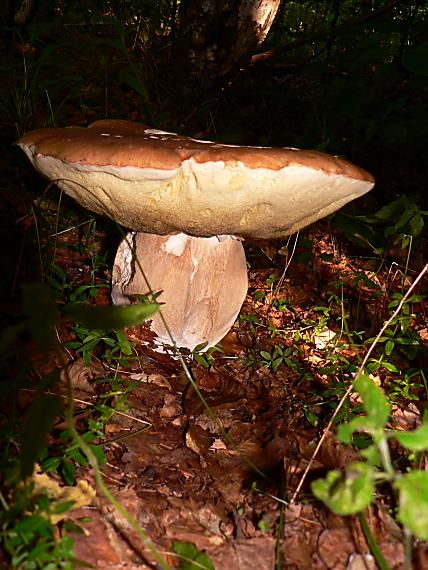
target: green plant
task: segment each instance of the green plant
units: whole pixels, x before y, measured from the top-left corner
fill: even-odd
[[[372,503],[378,485],[388,483],[397,497],[397,518],[406,529],[422,540],[428,540],[428,473],[418,467],[420,455],[428,450],[428,423],[424,423],[421,427],[411,432],[405,432],[387,429],[391,410],[391,406],[380,388],[366,375],[361,375],[354,381],[354,388],[362,400],[364,413],[348,422],[339,426],[337,438],[345,444],[352,444],[356,435],[362,432],[368,435],[369,439],[360,451],[363,461],[352,462],[344,472],[337,470],[329,472],[325,478],[312,482],[312,492],[338,515],[348,515],[361,512]],[[392,459],[390,443],[394,439],[408,452],[409,470],[404,473],[396,469]]]
[[[207,350],[203,351],[206,343],[197,346],[191,351],[191,355],[197,363],[206,368],[210,368],[214,362],[214,358],[213,356],[216,352],[223,353],[223,349],[218,345],[211,347]]]
[[[67,102],[78,94],[84,80],[73,68],[73,61],[72,57],[73,41],[56,40],[46,45],[42,45],[41,36],[47,32],[46,27],[32,26],[31,38],[24,38],[19,32],[19,39],[22,52],[18,61],[15,57],[12,76],[13,80],[7,95],[2,96],[2,102],[21,132],[35,115],[46,116],[46,123],[55,123],[55,119]],[[1,63],[2,72],[10,66],[10,62]],[[68,89],[64,90],[64,82],[67,82]]]
[[[50,260],[44,273],[44,279],[54,290],[62,302],[74,304],[87,302],[95,299],[100,289],[108,288],[105,274],[109,266],[106,260],[107,252],[102,254],[99,250],[99,237],[97,233],[97,227],[96,220],[92,218],[76,226],[63,215],[59,216],[60,205],[55,203],[55,220],[49,219],[52,213],[50,203],[42,198],[38,202],[38,225],[46,226],[43,231],[49,235],[52,231],[52,225],[55,224],[54,244],[50,248],[50,239],[44,248]],[[86,275],[84,284],[78,283],[69,275],[64,267],[51,261],[55,258],[58,247],[63,247],[72,253],[76,251],[89,260],[90,268]],[[83,226],[84,234],[74,243],[61,242],[61,236],[72,230],[80,230]],[[60,231],[58,226],[60,222],[66,227]],[[91,279],[86,279],[88,274]]]
[[[78,340],[68,342],[63,345],[69,348],[74,349],[82,354],[85,364],[89,366],[94,351],[97,347],[102,349],[105,359],[110,362],[114,360],[122,364],[126,362],[126,358],[132,355],[132,348],[134,345],[125,335],[123,331],[119,330],[113,331],[108,331],[96,329],[90,329],[80,325],[76,325],[73,330]]]
[[[421,375],[423,380],[423,371],[420,369],[411,368],[405,370],[393,378],[388,388],[388,396],[391,401],[394,401],[403,398],[410,400],[420,400],[421,383],[415,380]],[[424,390],[424,395],[427,396],[427,390],[425,385]]]
[[[179,570],[214,570],[214,567],[208,556],[196,548],[193,544],[180,541],[174,541],[172,547],[173,552],[177,554],[180,558],[180,563]]]
[[[51,452],[55,455],[48,455],[42,459],[40,464],[43,471],[50,472],[59,472],[68,485],[74,485],[76,481],[76,464],[87,467],[88,461],[78,445],[74,442],[68,430],[64,430],[59,436],[61,444],[56,443],[51,448]],[[102,449],[97,445],[91,443],[100,436],[90,429],[81,435],[82,439],[89,445],[92,451],[101,465],[105,464],[106,460]]]
[[[394,244],[399,243],[402,249],[409,247],[409,253],[411,250],[411,240],[415,238],[421,234],[424,227],[424,218],[428,215],[428,211],[422,210],[415,197],[409,197],[404,195],[379,209],[370,221],[373,223],[383,224],[385,237],[392,239]]]
[[[122,329],[126,327],[139,324],[154,315],[159,309],[159,304],[147,302],[144,298],[144,302],[131,305],[106,307],[100,306],[86,306],[69,304],[66,308],[67,315],[79,323],[73,329],[78,340],[66,342],[65,347],[75,349],[82,353],[85,363],[89,365],[94,349],[102,343],[108,350],[104,352],[106,360],[113,361],[126,362],[132,353],[133,344],[126,336]]]
[[[292,347],[282,347],[278,345],[275,345],[272,353],[265,351],[260,351],[261,361],[262,365],[272,369],[273,372],[276,372],[278,368],[282,363],[294,369],[297,365],[295,361],[291,357],[295,354],[295,349]]]
[[[425,219],[428,215],[428,211],[421,208],[419,197],[403,195],[397,199],[390,202],[371,215],[360,215],[354,216],[341,212],[334,217],[334,224],[345,233],[349,239],[370,244],[375,254],[382,258],[394,245],[403,250],[407,250],[405,266],[406,273],[415,241],[421,236],[425,227]]]
[[[385,329],[384,333],[378,340],[379,347],[377,356],[369,359],[367,366],[367,372],[373,373],[383,368],[389,372],[397,375],[394,380],[394,397],[396,398],[399,394],[399,387],[402,386],[403,390],[401,395],[408,398],[417,399],[415,392],[410,393],[410,377],[408,371],[401,369],[399,363],[402,358],[411,361],[415,359],[422,346],[421,339],[411,325],[412,320],[416,318],[413,307],[425,298],[421,295],[411,295],[402,304],[403,296],[402,292],[396,292],[391,295],[392,300],[388,306],[391,314],[397,306],[402,303],[401,313],[389,321],[389,326]],[[373,337],[365,342],[369,344],[373,341]],[[418,372],[416,370],[412,377]],[[416,387],[412,384],[412,388]]]
[[[53,264],[51,267],[51,275],[45,275],[45,280],[57,293],[60,297],[70,303],[82,303],[86,302],[90,299],[96,298],[99,289],[107,288],[107,283],[95,283],[95,279],[91,284],[84,284],[77,286],[69,280],[63,268],[59,265]]]
[[[239,324],[248,323],[252,331],[256,331],[255,330],[259,325],[260,327],[260,321],[258,317],[254,314],[248,313],[250,314],[239,314],[238,318],[238,322]]]
[[[57,536],[52,520],[52,516],[64,515],[73,505],[68,501],[61,502],[53,501],[45,492],[35,490],[33,482],[28,482],[8,491],[7,495],[0,494],[0,542],[10,561],[10,570],[55,570],[59,569],[74,570],[76,560],[73,553],[74,540],[66,534],[61,537]],[[73,532],[77,531],[77,525],[73,525]]]

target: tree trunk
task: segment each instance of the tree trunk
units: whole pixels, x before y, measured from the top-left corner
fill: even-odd
[[[183,89],[194,93],[195,88],[200,92],[220,82],[231,72],[249,63],[252,53],[265,39],[273,22],[279,7],[280,0],[182,0],[179,7],[177,39],[171,55],[176,77],[180,82],[180,91],[183,95]]]

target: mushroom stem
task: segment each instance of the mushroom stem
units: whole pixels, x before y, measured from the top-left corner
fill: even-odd
[[[225,336],[235,321],[246,295],[248,286],[247,271],[244,249],[240,240],[228,235],[205,238],[195,237],[182,233],[163,236],[131,231],[120,243],[114,263],[112,279],[112,298],[114,305],[130,304],[133,295],[148,295],[153,292],[162,291],[157,300],[163,304],[161,308],[163,317],[167,323],[168,331],[160,315],[154,317],[151,327],[161,343],[171,344],[170,332],[177,346],[193,350],[197,345],[205,344],[205,349],[214,345]]]

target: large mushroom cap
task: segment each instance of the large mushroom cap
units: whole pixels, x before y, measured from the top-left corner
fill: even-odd
[[[270,238],[288,235],[333,212],[371,189],[375,182],[370,174],[345,160],[315,151],[305,151],[287,148],[245,147],[198,140],[149,128],[132,122],[119,120],[101,120],[85,128],[77,127],[41,129],[27,133],[17,142],[36,168],[87,209],[106,215],[132,230],[160,234],[180,232],[195,236],[229,234],[243,237]]]

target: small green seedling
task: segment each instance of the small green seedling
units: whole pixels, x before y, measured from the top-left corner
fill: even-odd
[[[214,362],[214,358],[213,356],[215,352],[224,353],[223,349],[218,345],[211,347],[204,352],[207,343],[204,343],[197,346],[191,351],[191,355],[197,363],[204,367],[208,369],[212,366]]]
[[[178,570],[215,570],[213,564],[206,554],[197,549],[193,544],[179,541],[174,541],[172,547],[173,552],[177,554],[181,561]]]
[[[272,353],[265,351],[260,351],[260,355],[262,359],[262,365],[272,369],[273,372],[276,372],[281,364],[285,364],[291,368],[296,368],[296,363],[290,358],[294,353],[292,347],[285,347],[281,348],[279,345],[275,345]]]

